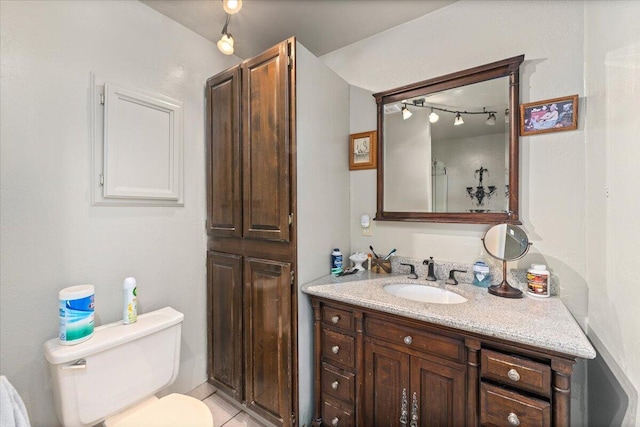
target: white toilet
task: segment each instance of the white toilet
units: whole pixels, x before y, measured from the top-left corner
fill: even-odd
[[[50,364],[56,410],[60,422],[66,427],[92,426],[101,422],[107,427],[213,427],[211,412],[205,404],[194,398],[178,394],[171,394],[159,399],[153,395],[175,382],[179,368],[181,328],[184,315],[169,306],[156,311],[140,315],[136,323],[125,325],[120,321],[95,328],[94,335],[88,340],[76,345],[61,345],[57,338],[45,342],[45,356]]]

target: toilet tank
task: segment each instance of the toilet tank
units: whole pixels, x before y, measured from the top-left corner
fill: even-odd
[[[76,345],[60,345],[58,338],[45,342],[45,356],[50,365],[56,411],[60,422],[65,426],[91,426],[151,396],[174,382],[179,370],[181,327],[184,315],[169,306],[156,311],[140,315],[136,323],[125,325],[120,321],[97,327],[89,340]]]

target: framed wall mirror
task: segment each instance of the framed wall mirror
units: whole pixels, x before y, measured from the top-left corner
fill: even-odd
[[[377,103],[378,125],[377,220],[455,223],[520,223],[518,215],[519,143],[518,134],[519,68],[524,59],[523,55],[374,94]]]

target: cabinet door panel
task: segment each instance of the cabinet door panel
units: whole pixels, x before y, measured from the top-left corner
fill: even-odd
[[[290,185],[290,151],[289,104],[288,43],[284,42],[243,64],[243,229],[244,237],[270,240],[289,241]]]
[[[402,397],[402,390],[406,388],[410,405],[411,399],[409,392],[409,356],[405,354],[376,344],[366,340],[364,351],[365,364],[364,387],[364,417],[366,426],[400,426],[400,421]]]
[[[210,358],[209,374],[215,385],[223,389],[238,400],[242,400],[242,276],[242,256],[210,252],[208,252],[208,293],[210,310],[209,329],[209,352]]]
[[[290,373],[292,372],[291,293],[290,276],[291,264],[255,258],[246,258],[244,265],[245,328],[246,368],[245,396],[248,407],[280,425],[287,425],[291,422],[292,404],[291,400],[292,380]]]
[[[207,194],[208,232],[215,236],[228,237],[241,237],[242,231],[241,163],[240,138],[240,67],[238,66],[213,77],[207,81],[206,97],[207,103]]]
[[[411,357],[411,392],[417,392],[419,399],[419,426],[457,427],[465,425],[465,373],[463,368],[457,369],[422,359]]]

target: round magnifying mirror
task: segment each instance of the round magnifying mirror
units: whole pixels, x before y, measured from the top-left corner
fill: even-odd
[[[521,298],[523,294],[519,289],[514,288],[507,283],[507,262],[522,258],[528,251],[531,244],[525,232],[520,227],[509,224],[499,224],[491,227],[486,231],[482,240],[486,251],[490,255],[495,258],[503,261],[503,282],[499,285],[493,285],[488,288],[489,293],[502,297],[511,298]]]

